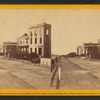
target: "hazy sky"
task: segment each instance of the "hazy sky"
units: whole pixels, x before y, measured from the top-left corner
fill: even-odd
[[[0,9],[0,43],[7,41],[16,41],[17,39],[17,37],[19,37],[23,34],[27,32],[29,27],[35,24],[38,24],[44,22],[48,23],[52,25],[52,53],[55,54],[67,54],[67,53],[76,51],[76,47],[80,45],[85,42],[95,42],[95,44],[100,37],[100,10],[91,9],[76,10],[78,9]]]

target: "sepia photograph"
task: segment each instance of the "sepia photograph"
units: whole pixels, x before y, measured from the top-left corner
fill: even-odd
[[[1,29],[0,39],[0,89],[41,89],[46,90],[44,89],[53,90],[100,90],[100,19],[100,9],[0,9],[0,31]]]

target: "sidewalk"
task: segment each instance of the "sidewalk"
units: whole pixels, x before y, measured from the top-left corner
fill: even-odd
[[[92,60],[84,59],[72,58],[68,58],[69,60],[75,64],[76,64],[84,69],[89,71],[94,74],[98,77],[100,77],[100,59],[99,61],[97,60]]]
[[[0,56],[0,74],[3,74],[1,73],[6,72],[1,76],[2,78],[1,82],[2,81],[1,85],[2,84],[3,87],[4,85],[4,89],[6,84],[6,88],[12,88],[18,89],[22,88],[19,86],[24,86],[22,87],[23,89],[26,88],[26,84],[28,89],[28,85],[30,90],[30,88],[34,89],[32,88],[41,89],[50,89],[50,69],[45,66],[42,66],[34,64],[24,60],[18,60],[14,59],[2,58]],[[3,80],[5,81],[3,82],[7,82],[4,84],[3,83],[2,79]],[[13,82],[13,87],[12,86],[11,82],[12,84]]]

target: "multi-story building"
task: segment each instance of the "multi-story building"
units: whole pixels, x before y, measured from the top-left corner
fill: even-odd
[[[41,23],[43,24],[38,24],[33,26],[29,28],[29,32],[27,33],[26,33],[19,38],[17,39],[18,45],[18,52],[21,53],[30,53],[34,52],[41,56],[42,57],[46,58],[50,58],[51,56],[51,25],[46,23]]]
[[[8,57],[10,57],[15,53],[17,53],[17,44],[18,46],[17,42],[4,42],[3,45],[3,54]]]
[[[92,58],[97,58],[98,54],[98,43],[85,43],[81,46],[78,46],[77,49],[77,53],[78,55],[82,55],[82,54],[86,56],[86,57],[91,59]]]
[[[29,53],[34,52],[38,54],[42,57],[46,58],[50,58],[51,56],[51,25],[50,24],[42,23],[43,24],[38,24],[33,26],[29,28]]]
[[[98,43],[84,43],[84,50],[86,55],[88,55],[94,53],[98,53]]]
[[[17,37],[18,49],[18,53],[29,53],[29,37],[27,33],[25,33],[25,34],[18,38]]]

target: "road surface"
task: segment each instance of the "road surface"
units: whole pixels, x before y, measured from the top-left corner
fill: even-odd
[[[67,58],[67,59],[62,57],[60,60],[61,62],[61,77],[60,82],[57,82],[56,86],[57,88],[59,84],[59,89],[64,89],[71,90],[69,89],[76,90],[82,89],[85,90],[92,90],[90,89],[95,90],[100,89],[100,62],[97,62],[85,60],[76,58]]]
[[[26,62],[21,61],[19,60],[20,61],[15,60],[11,60],[0,58],[0,89],[49,89],[50,87],[50,78],[49,80],[50,72],[50,68],[49,68],[45,66],[41,66],[32,64],[26,61]]]

